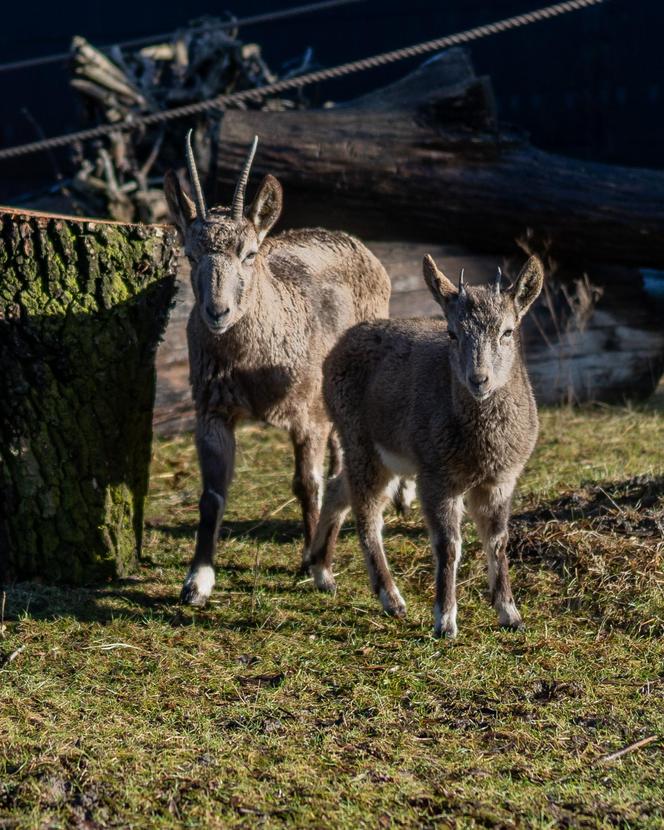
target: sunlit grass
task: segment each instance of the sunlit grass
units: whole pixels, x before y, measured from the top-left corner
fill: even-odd
[[[197,514],[198,476],[191,436],[156,442],[144,564],[135,578],[95,589],[71,591],[34,585],[17,585],[9,591],[0,655],[25,649],[0,669],[0,827],[281,827],[661,827],[664,822],[661,742],[653,742],[612,762],[603,758],[645,737],[664,738],[664,669],[661,518],[664,513],[664,418],[660,412],[596,408],[543,412],[540,446],[522,479],[513,522],[513,585],[528,627],[525,635],[500,632],[485,596],[484,564],[471,525],[464,527],[466,547],[459,578],[459,639],[451,644],[431,638],[432,569],[427,541],[417,511],[406,520],[388,515],[386,541],[390,562],[410,609],[406,622],[384,617],[370,591],[351,522],[341,535],[336,566],[339,590],[335,597],[318,595],[298,572],[302,538],[298,509],[290,494],[291,456],[287,435],[251,426],[241,430],[237,472],[218,555],[218,580],[212,603],[204,612],[178,608],[177,596],[193,544]]]

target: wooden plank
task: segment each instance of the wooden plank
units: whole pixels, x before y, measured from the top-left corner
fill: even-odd
[[[643,292],[634,286],[639,274],[632,269],[609,269],[599,267],[591,271],[592,280],[605,280],[609,285],[586,321],[576,321],[565,310],[559,287],[552,290],[556,298],[553,316],[543,297],[525,323],[524,338],[528,367],[538,400],[543,404],[592,401],[619,401],[647,397],[655,389],[664,369],[664,333],[658,318],[649,305]],[[509,267],[503,256],[477,255],[461,247],[399,241],[373,241],[368,245],[382,261],[391,277],[393,289],[390,305],[391,317],[439,315],[440,310],[423,284],[421,263],[424,253],[431,253],[446,273],[455,280],[461,267],[465,267],[465,278],[471,284],[484,282],[494,275],[497,264]],[[187,351],[185,332],[186,320],[193,304],[188,263],[180,260],[178,300],[157,358],[158,374],[155,427],[161,434],[173,434],[193,427],[194,415],[189,396]]]

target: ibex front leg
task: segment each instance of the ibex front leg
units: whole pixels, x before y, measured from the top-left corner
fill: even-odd
[[[508,537],[508,522],[510,511],[511,499],[514,482],[498,485],[483,485],[473,489],[468,495],[468,507],[477,527],[484,549],[487,561],[489,593],[491,602],[497,611],[500,625],[515,630],[520,630],[524,628],[521,616],[515,604],[511,588],[508,567],[507,547]]]
[[[215,580],[213,561],[219,529],[226,506],[228,489],[233,475],[235,451],[235,437],[231,426],[218,419],[198,418],[196,430],[196,441],[203,486],[203,491],[199,504],[200,515],[194,556],[182,589],[181,602],[197,606],[205,606],[214,586]]]
[[[295,470],[292,487],[294,494],[300,502],[302,510],[304,529],[304,541],[303,562],[308,560],[310,546],[318,522],[323,493],[323,468],[328,429],[313,430],[305,433],[295,428],[291,433],[295,457]]]
[[[420,495],[423,510],[429,530],[435,563],[435,581],[434,636],[454,638],[457,634],[457,614],[456,581],[458,565],[461,558],[462,543],[461,536],[461,522],[463,511],[462,497],[447,497],[440,494],[435,485],[427,485],[426,479],[421,477],[419,483]]]

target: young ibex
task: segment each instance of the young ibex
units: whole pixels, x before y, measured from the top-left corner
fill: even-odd
[[[165,177],[165,191],[171,212],[177,221],[189,261],[195,302],[187,327],[192,392],[196,410],[196,440],[203,485],[195,553],[182,590],[181,601],[194,605],[205,605],[214,585],[213,554],[233,472],[235,448],[234,428],[242,418],[256,419],[289,430],[295,452],[294,492],[303,507],[305,552],[318,520],[322,491],[324,454],[332,426],[322,400],[322,362],[342,332],[357,322],[387,316],[390,287],[389,277],[376,257],[356,239],[344,233],[318,229],[290,231],[266,240],[282,209],[282,188],[274,176],[266,176],[245,216],[244,193],[257,144],[255,138],[239,178],[231,208],[206,208],[188,135],[185,155],[196,203],[187,196],[172,170]],[[331,465],[333,473],[339,470],[338,452]]]
[[[536,257],[529,258],[512,287],[501,289],[501,275],[488,287],[465,287],[461,274],[458,289],[438,270],[431,256],[424,259],[424,277],[447,322],[431,320],[398,320],[361,323],[348,331],[329,355],[324,365],[324,396],[344,452],[344,471],[329,482],[309,560],[317,588],[328,591],[336,590],[331,568],[335,540],[345,513],[352,506],[373,589],[390,615],[403,616],[407,608],[392,578],[382,545],[382,512],[396,476],[416,476],[419,496],[436,561],[435,596],[435,635],[456,636],[456,573],[461,554],[461,522],[464,496],[482,541],[487,560],[490,596],[502,626],[518,630],[523,625],[511,592],[506,551],[511,498],[518,477],[537,442],[538,422],[536,406],[521,352],[519,326],[543,285],[543,267]]]

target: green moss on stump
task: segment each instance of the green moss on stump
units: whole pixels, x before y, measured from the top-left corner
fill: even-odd
[[[140,554],[144,502],[147,490],[155,380],[154,353],[165,326],[175,289],[173,236],[166,228],[118,225],[5,211],[0,212],[0,578],[79,583],[128,574]]]

